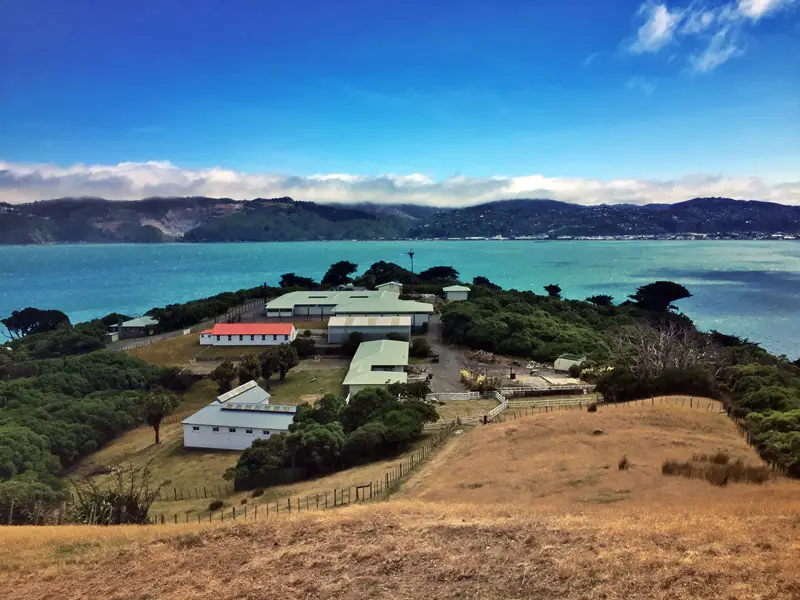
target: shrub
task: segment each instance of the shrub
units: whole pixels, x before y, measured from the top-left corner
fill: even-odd
[[[308,329],[307,329],[302,332],[303,337],[311,337],[312,334],[310,330]]]
[[[571,377],[576,378],[580,378],[580,376],[582,368],[579,364],[574,364],[569,367],[568,372]]]
[[[248,501],[248,499],[246,498],[242,498],[240,502],[240,505],[246,505]]]
[[[587,412],[597,412],[597,406],[596,402],[592,402],[587,405]]]
[[[430,346],[425,338],[419,337],[413,339],[409,349],[409,354],[414,357],[421,358],[428,358],[431,354],[431,350]]]
[[[315,342],[313,339],[305,338],[297,338],[290,343],[296,350],[299,358],[305,358],[311,356],[315,353]]]
[[[619,470],[628,470],[629,466],[629,460],[628,458],[625,454],[619,461],[618,466]]]
[[[259,488],[255,490],[254,490],[252,494],[252,497],[255,498],[262,496],[264,494],[264,490],[263,488]]]
[[[731,462],[729,456],[722,451],[711,455],[694,455],[690,461],[666,460],[662,465],[662,475],[681,476],[687,478],[704,479],[713,485],[722,487],[730,483],[741,482],[745,483],[762,484],[770,479],[771,473],[767,467],[746,465],[741,457]]]
[[[214,500],[209,504],[208,508],[209,512],[214,512],[223,508],[224,504],[222,500]]]
[[[429,330],[429,323],[425,322],[421,325],[420,330],[422,334],[427,334]]]

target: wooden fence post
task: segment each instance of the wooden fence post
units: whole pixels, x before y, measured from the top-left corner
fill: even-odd
[[[287,498],[287,502],[288,512],[292,513],[291,512],[291,502],[290,498]]]

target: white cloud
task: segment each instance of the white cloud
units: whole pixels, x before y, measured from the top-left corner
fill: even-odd
[[[629,49],[634,53],[656,52],[669,43],[673,38],[676,29],[682,17],[681,11],[672,11],[664,4],[645,4],[639,9],[639,14],[647,15],[645,22],[638,30],[636,38]]]
[[[645,17],[645,21],[637,31],[635,40],[628,47],[632,54],[654,53],[671,43],[675,47],[689,50],[688,60],[690,69],[696,73],[708,73],[734,57],[743,54],[748,33],[761,19],[797,4],[799,0],[733,0],[717,6],[710,6],[701,0],[692,0],[688,5],[671,7],[666,4],[644,3],[637,14]]]
[[[459,176],[438,181],[418,173],[407,175],[388,174],[375,176],[344,174],[323,174],[299,176],[264,173],[247,173],[219,168],[201,169],[182,169],[168,162],[121,163],[116,165],[76,165],[65,167],[48,164],[20,164],[0,161],[0,201],[14,203],[69,196],[98,196],[113,200],[136,199],[151,196],[204,196],[243,199],[290,196],[298,200],[332,203],[372,202],[385,204],[412,203],[440,206],[461,206],[501,199],[522,198],[548,198],[584,204],[674,202],[700,196],[716,196],[765,200],[800,205],[800,180],[769,184],[759,178],[701,174],[660,181],[623,179],[607,181],[585,178],[548,177],[540,174],[512,177],[498,176],[482,178]]]
[[[588,67],[602,54],[599,52],[594,52],[590,54],[584,59],[584,67]]]
[[[655,91],[657,86],[654,81],[644,77],[636,76],[628,79],[626,83],[626,89],[637,90],[648,96],[652,96]]]

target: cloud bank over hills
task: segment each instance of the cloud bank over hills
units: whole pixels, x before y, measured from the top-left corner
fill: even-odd
[[[460,176],[439,180],[417,173],[408,175],[386,174],[374,176],[346,174],[323,174],[302,176],[267,173],[248,173],[220,168],[184,169],[166,161],[128,162],[111,165],[93,165],[77,164],[67,167],[50,164],[25,164],[0,161],[0,201],[14,204],[61,197],[95,196],[113,200],[128,200],[156,196],[203,196],[242,199],[289,196],[297,199],[325,203],[346,203],[369,202],[388,204],[407,203],[435,206],[465,206],[501,199],[526,198],[547,198],[589,205],[627,203],[638,204],[679,202],[694,197],[718,196],[769,201],[800,205],[800,181],[769,183],[760,178],[709,174],[692,174],[669,180],[616,179],[607,181],[585,178],[550,177],[538,174],[512,177],[500,176],[481,178]]]

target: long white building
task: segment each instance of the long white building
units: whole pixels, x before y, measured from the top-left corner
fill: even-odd
[[[229,346],[264,346],[286,344],[292,343],[297,335],[297,331],[292,323],[218,323],[211,329],[200,333],[200,345]]]
[[[182,421],[184,437],[184,446],[188,448],[201,448],[225,450],[243,450],[249,447],[254,440],[267,438],[273,435],[286,432],[293,421],[296,407],[292,406],[269,404],[270,395],[257,385],[255,381],[250,381],[220,396],[213,402]]]

